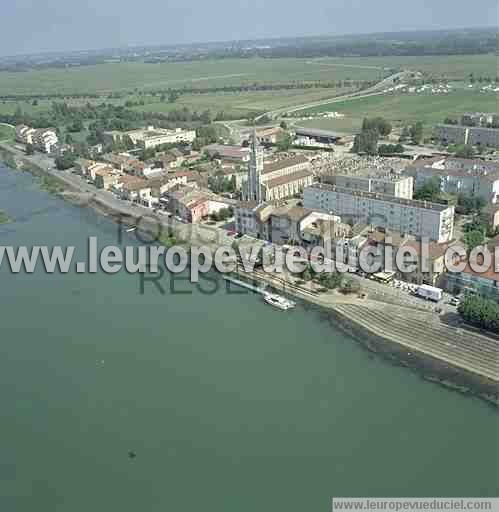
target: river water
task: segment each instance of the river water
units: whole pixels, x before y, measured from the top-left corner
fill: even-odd
[[[499,416],[494,409],[477,399],[462,396],[420,379],[417,375],[370,356],[350,338],[340,333],[318,308],[302,305],[287,314],[272,309],[253,294],[228,294],[223,288],[209,296],[186,281],[176,281],[173,295],[165,278],[166,295],[148,284],[141,296],[137,274],[47,274],[39,267],[35,273],[12,275],[4,263],[0,269],[0,510],[19,512],[158,511],[328,511],[331,496],[497,496],[499,492]],[[117,245],[117,228],[111,221],[88,209],[74,207],[40,190],[30,175],[0,167],[0,206],[15,222],[0,227],[0,245],[76,245],[78,256],[85,256],[88,236],[97,236],[100,245]]]

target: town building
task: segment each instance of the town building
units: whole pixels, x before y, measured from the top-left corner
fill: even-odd
[[[235,227],[238,232],[258,239],[262,239],[277,244],[289,244],[310,247],[323,244],[326,239],[337,238],[343,236],[351,230],[350,226],[342,224],[339,217],[320,212],[309,210],[297,204],[297,201],[270,201],[265,203],[247,202],[238,202],[235,211]]]
[[[151,178],[146,181],[151,188],[151,193],[153,197],[159,197],[166,193],[175,187],[187,185],[188,182],[186,173],[182,173],[169,173],[165,175],[158,177]]]
[[[169,202],[169,209],[171,213],[181,218],[184,222],[193,224],[201,222],[202,219],[208,217],[210,214],[217,213],[224,209],[232,208],[236,202],[224,198],[215,194],[208,190],[195,188],[187,186],[168,193]]]
[[[453,194],[463,194],[482,198],[489,203],[495,203],[499,190],[499,164],[494,162],[487,162],[479,160],[448,157],[434,157],[436,158],[418,160],[411,164],[403,171],[403,175],[413,177],[416,191],[422,188],[429,180],[438,179],[442,192]]]
[[[146,206],[150,207],[152,203],[151,187],[145,179],[139,177],[128,175],[122,175],[117,184],[112,187],[118,194],[121,199],[142,204]]]
[[[447,272],[445,275],[444,288],[450,293],[457,295],[468,292],[477,293],[483,296],[499,302],[499,272],[495,271],[493,263],[490,269],[483,273],[475,272],[468,263],[462,272]],[[494,261],[494,257],[491,259]]]
[[[78,159],[75,164],[76,170],[83,176],[90,180],[95,181],[97,171],[103,170],[111,168],[115,169],[107,163],[84,159]]]
[[[260,144],[267,145],[273,145],[277,143],[280,138],[286,134],[285,130],[280,127],[271,127],[269,128],[265,128],[257,130],[256,133],[257,139]]]
[[[325,175],[321,177],[321,182],[352,190],[383,194],[406,199],[412,199],[414,185],[412,176],[387,175],[382,177],[339,175]]]
[[[454,144],[461,145],[469,145],[486,147],[499,148],[499,128],[485,127],[472,127],[460,125],[444,124],[437,124],[434,129],[434,139],[444,145]]]
[[[497,115],[492,113],[484,113],[476,112],[474,113],[466,113],[462,115],[461,120],[461,125],[472,127],[487,127],[493,124],[495,118],[497,118]]]
[[[55,129],[49,128],[35,129],[26,125],[18,125],[16,128],[16,140],[21,143],[33,145],[38,150],[48,154],[52,152],[53,148],[58,144],[58,137]]]
[[[214,144],[210,144],[202,148],[202,152],[208,154],[211,158],[216,157],[222,160],[238,163],[245,163],[249,162],[250,158],[250,149],[243,147],[231,145]]]
[[[264,202],[284,199],[301,193],[303,189],[313,183],[313,174],[309,160],[305,157],[301,155],[293,155],[278,159],[272,162],[264,163],[263,149],[259,144],[254,133],[251,148],[251,155],[248,172],[248,179],[243,185],[243,189],[242,193],[244,201],[256,201],[258,204]]]
[[[304,189],[304,197],[303,204],[305,208],[329,212],[344,219],[349,218],[352,222],[366,224],[419,237],[427,237],[431,240],[445,242],[452,239],[454,223],[454,207],[422,201],[403,199],[385,195],[355,191],[326,184],[315,184]]]
[[[96,187],[101,189],[108,190],[117,185],[120,181],[122,174],[118,171],[109,166],[101,167],[97,169],[94,169],[94,182]]]
[[[129,141],[134,145],[140,146],[145,149],[154,148],[158,146],[169,144],[191,143],[195,140],[196,136],[195,130],[185,130],[178,128],[172,130],[152,127],[151,125],[143,129],[134,130],[125,132],[113,131],[104,132],[104,137],[107,142],[112,143],[125,143]]]

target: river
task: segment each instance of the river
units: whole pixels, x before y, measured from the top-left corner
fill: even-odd
[[[137,274],[47,274],[39,267],[35,273],[12,275],[4,263],[0,269],[0,444],[0,510],[18,512],[159,511],[328,511],[332,496],[497,496],[499,492],[499,413],[486,403],[439,387],[367,353],[337,329],[318,308],[301,304],[292,313],[273,310],[253,294],[228,294],[224,288],[208,295],[186,281],[175,281],[176,294],[171,294],[166,276],[164,296],[150,284],[141,295]],[[97,236],[101,246],[117,244],[117,227],[108,219],[43,192],[29,174],[0,167],[0,206],[14,222],[0,226],[0,245],[76,245],[77,256],[84,257],[88,236]],[[203,289],[213,289],[213,284],[204,282]]]

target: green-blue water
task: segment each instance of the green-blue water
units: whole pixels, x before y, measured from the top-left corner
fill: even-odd
[[[0,270],[0,512],[168,511],[328,511],[331,496],[486,496],[499,494],[499,414],[486,404],[428,383],[409,371],[372,358],[351,339],[338,332],[316,308],[302,306],[287,314],[272,309],[254,295],[203,294],[184,281],[176,287],[191,294],[161,295],[150,286],[140,296],[137,276],[122,272],[116,275],[54,274],[12,275],[3,264]],[[29,175],[0,168],[0,208],[16,221],[0,227],[0,245],[76,245],[79,258],[85,255],[87,237],[97,235],[100,245],[116,244],[116,226],[90,210],[76,208],[39,190]]]

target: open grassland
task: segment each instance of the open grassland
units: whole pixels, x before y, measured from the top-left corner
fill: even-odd
[[[480,76],[494,78],[499,75],[498,69],[499,63],[498,56],[485,54],[486,55],[446,56],[406,56],[402,57],[394,56],[387,57],[357,58],[339,59],[341,58],[327,58],[314,60],[315,65],[330,66],[339,67],[354,64],[359,68],[363,66],[367,68],[389,69],[393,70],[406,69],[419,71],[437,78],[444,77],[451,80],[457,80],[468,79],[472,72],[476,78]]]
[[[249,85],[256,83],[267,83],[326,80],[375,80],[382,75],[382,71],[361,66],[348,67],[315,65],[304,59],[233,59],[156,64],[134,63],[122,63],[106,64],[61,70],[55,69],[18,73],[0,72],[0,95],[71,94],[98,94],[119,91],[147,90],[190,87],[215,87]]]
[[[205,94],[189,94],[183,95],[174,103],[161,102],[158,97],[146,97],[144,106],[134,107],[138,110],[150,112],[166,112],[185,107],[195,111],[209,110],[214,113],[223,111],[232,115],[244,117],[249,114],[292,106],[302,102],[313,102],[331,98],[337,95],[346,94],[352,90],[344,87],[335,89],[315,89],[280,91],[263,91]]]
[[[451,79],[464,79],[472,72],[477,76],[497,76],[497,57],[490,55],[466,56],[347,58],[299,59],[230,59],[156,64],[134,63],[114,63],[65,69],[52,69],[16,73],[0,72],[0,95],[73,94],[103,94],[112,92],[190,87],[214,87],[248,85],[259,83],[271,83],[300,81],[374,80],[381,79],[389,69],[414,69],[439,77],[443,75]]]
[[[384,95],[355,99],[333,103],[302,112],[300,114],[334,111],[344,114],[346,118],[334,119],[321,118],[299,122],[299,125],[337,131],[343,133],[355,133],[359,131],[364,118],[380,116],[386,118],[396,126],[403,126],[420,120],[429,125],[444,121],[447,116],[456,117],[466,112],[473,111],[498,112],[497,95],[492,93],[481,93],[477,91],[460,90],[447,95],[413,94]]]
[[[0,124],[0,141],[13,140],[14,140],[15,136],[15,130],[11,127]]]

